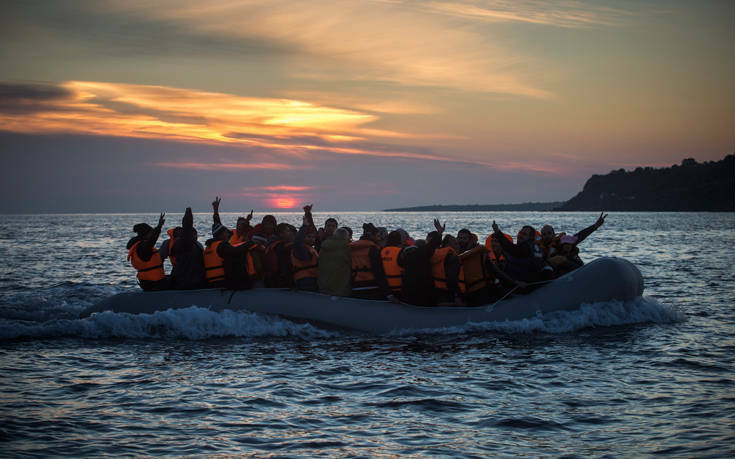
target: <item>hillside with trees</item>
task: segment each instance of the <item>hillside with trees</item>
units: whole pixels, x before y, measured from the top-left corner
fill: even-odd
[[[572,211],[735,211],[735,155],[728,155],[721,161],[700,163],[691,158],[685,159],[680,164],[665,168],[639,167],[632,171],[616,170],[604,175],[593,175],[585,184],[582,191],[555,210]]]

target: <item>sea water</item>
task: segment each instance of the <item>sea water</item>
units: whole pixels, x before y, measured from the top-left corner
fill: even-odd
[[[522,321],[474,324],[465,327],[377,336],[350,331],[327,329],[270,316],[228,311],[217,313],[198,307],[140,315],[102,313],[78,320],[79,311],[112,294],[136,290],[134,270],[127,264],[125,245],[135,222],[156,223],[157,215],[0,215],[0,450],[3,456],[251,455],[256,456],[442,456],[537,455],[626,456],[664,453],[679,456],[732,456],[735,452],[735,234],[735,213],[611,213],[603,226],[580,245],[582,259],[589,261],[601,256],[622,256],[637,265],[645,278],[645,296],[634,301],[587,304],[577,311],[542,315]],[[514,235],[523,224],[553,224],[556,230],[573,233],[595,222],[596,213],[345,213],[315,213],[318,224],[331,215],[360,234],[362,222],[408,230],[415,239],[426,235],[435,216],[447,222],[447,231],[469,228],[484,242],[494,218],[504,231]],[[211,215],[197,214],[194,221],[203,239],[211,223]],[[299,213],[280,213],[276,219],[298,225]],[[168,214],[166,228],[179,223],[181,214]],[[223,214],[224,222],[234,226],[236,214]]]

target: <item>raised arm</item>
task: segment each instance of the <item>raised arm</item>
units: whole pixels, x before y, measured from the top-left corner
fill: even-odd
[[[221,221],[219,214],[219,206],[221,202],[221,197],[220,199],[217,195],[215,199],[212,203],[213,213],[213,224],[216,225],[222,224]]]
[[[145,237],[139,245],[137,249],[137,253],[140,258],[146,261],[151,259],[153,249],[157,241],[163,226],[165,222],[165,212],[162,212],[159,217],[158,225]]]
[[[596,222],[592,225],[580,231],[575,235],[578,239],[576,243],[577,245],[581,242],[605,223],[606,216],[608,215],[603,213],[602,211]]]

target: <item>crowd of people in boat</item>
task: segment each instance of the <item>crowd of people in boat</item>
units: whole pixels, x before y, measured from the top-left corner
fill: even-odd
[[[460,229],[456,236],[445,233],[445,225],[434,219],[434,229],[423,239],[414,240],[404,229],[389,230],[370,223],[362,224],[362,235],[354,241],[352,228],[339,225],[335,218],[328,218],[320,229],[313,222],[312,205],[306,205],[300,228],[285,222],[278,222],[273,215],[265,215],[260,223],[252,226],[253,211],[237,220],[233,229],[222,223],[219,213],[221,199],[217,197],[213,203],[212,237],[202,245],[194,228],[191,208],[186,209],[181,225],[167,230],[169,238],[155,248],[165,221],[165,213],[161,214],[156,228],[142,222],[132,227],[136,235],[127,243],[128,259],[137,271],[138,283],[143,290],[222,288],[238,290],[256,287],[297,289],[339,296],[386,300],[424,306],[445,305],[479,305],[494,302],[513,292],[524,292],[582,266],[578,245],[603,224],[607,215],[601,214],[595,223],[573,235],[555,232],[551,225],[543,225],[540,232],[531,226],[523,226],[514,239],[493,221],[491,233],[481,245],[477,235],[466,229]],[[165,274],[164,261],[167,257],[172,267],[170,275]]]

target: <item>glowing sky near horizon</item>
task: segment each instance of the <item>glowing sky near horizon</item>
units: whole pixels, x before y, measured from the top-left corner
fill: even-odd
[[[5,1],[0,8],[0,149],[4,162],[0,211],[153,211],[191,206],[204,211],[214,195],[224,196],[223,210],[286,209],[312,203],[320,210],[369,210],[412,205],[566,200],[579,191],[589,175],[640,166],[669,166],[687,157],[713,161],[735,152],[735,63],[734,4],[730,2],[638,1],[429,1],[393,0],[325,2],[164,0],[159,2],[74,0],[66,2]]]

